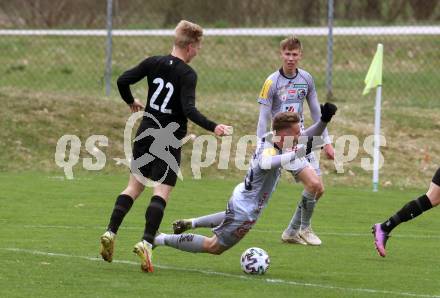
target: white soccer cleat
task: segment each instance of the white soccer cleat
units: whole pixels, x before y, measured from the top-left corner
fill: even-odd
[[[112,262],[113,255],[114,249],[114,245],[116,234],[110,231],[106,231],[100,238],[100,254],[104,260],[108,262]]]
[[[314,233],[310,226],[304,229],[303,229],[299,232],[299,236],[309,245],[318,246],[322,244],[322,242],[318,236]]]
[[[296,244],[307,245],[307,244],[300,236],[298,232],[291,234],[293,233],[290,233],[286,230],[282,233],[281,240],[286,243]]]
[[[154,270],[152,262],[152,245],[146,241],[142,240],[135,245],[133,249],[133,252],[138,255],[141,260],[141,267],[142,271],[147,272],[153,272]]]

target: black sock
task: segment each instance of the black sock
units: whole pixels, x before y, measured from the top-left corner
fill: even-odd
[[[134,201],[130,196],[123,194],[122,194],[117,197],[113,211],[111,215],[110,222],[107,230],[113,231],[112,232],[116,234],[125,216],[129,211],[132,206]]]
[[[158,196],[153,196],[147,209],[145,215],[146,222],[145,227],[143,239],[150,243],[150,244],[154,244],[155,235],[161,223],[166,205],[166,201],[162,197]]]
[[[381,225],[382,230],[388,233],[392,230],[398,225],[402,222],[405,222],[414,218],[426,211],[432,208],[432,205],[429,199],[426,195],[424,195],[414,200],[409,202],[400,210]]]

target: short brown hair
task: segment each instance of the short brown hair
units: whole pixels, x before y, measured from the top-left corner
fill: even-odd
[[[292,35],[287,37],[280,42],[280,49],[283,50],[291,50],[298,49],[302,51],[302,46],[300,41],[296,36]]]
[[[281,112],[276,115],[273,120],[272,126],[273,130],[277,131],[291,127],[291,125],[296,124],[300,122],[300,117],[298,113],[294,112]]]
[[[181,20],[177,25],[175,29],[175,37],[174,42],[175,46],[180,48],[184,48],[190,44],[202,41],[203,31],[202,27],[194,23],[185,20]]]

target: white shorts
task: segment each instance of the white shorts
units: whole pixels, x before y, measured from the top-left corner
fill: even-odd
[[[284,168],[288,171],[295,177],[296,182],[300,182],[299,181],[297,177],[300,172],[305,168],[309,166],[311,166],[315,171],[318,176],[321,176],[321,172],[319,164],[319,161],[317,160],[314,152],[311,152],[310,154],[302,158],[296,159],[291,162],[292,163],[288,165]]]
[[[225,214],[225,218],[222,223],[218,226],[212,229],[212,231],[217,237],[221,246],[225,247],[230,248],[236,244],[251,230],[253,226],[256,222],[256,220],[250,220],[249,215],[242,214],[238,210],[234,210],[233,198],[231,198],[227,204],[227,208]]]

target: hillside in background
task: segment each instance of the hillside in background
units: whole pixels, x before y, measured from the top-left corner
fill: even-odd
[[[101,148],[107,157],[106,167],[100,172],[109,173],[122,173],[127,172],[126,168],[116,164],[113,158],[123,158],[123,131],[130,112],[123,102],[116,98],[110,99],[83,96],[63,93],[40,93],[22,89],[0,88],[0,95],[0,140],[0,172],[20,172],[24,171],[53,173],[62,176],[64,171],[55,164],[54,156],[58,139],[65,134],[73,134],[78,136],[82,144],[80,157],[92,157],[85,151],[85,140],[92,135],[106,135],[109,141],[108,147]],[[380,176],[382,186],[411,187],[421,187],[425,186],[440,163],[440,148],[438,144],[438,133],[440,129],[440,115],[436,109],[432,110],[414,107],[396,109],[386,100],[383,107],[382,125],[387,144],[382,149],[385,161]],[[339,110],[330,128],[330,132],[340,142],[343,135],[355,135],[359,140],[359,153],[354,160],[344,165],[345,174],[337,174],[333,162],[321,158],[327,185],[370,185],[372,173],[361,168],[361,158],[372,158],[363,147],[364,139],[373,132],[373,100],[364,100],[356,102],[343,101],[337,102]],[[235,151],[238,138],[247,134],[254,134],[258,110],[257,104],[252,100],[239,102],[215,97],[207,98],[200,97],[197,103],[201,110],[215,120],[233,125],[235,129],[229,170],[218,170],[218,152],[220,148],[220,139],[218,143],[216,162],[208,168],[201,170],[202,177],[235,178],[238,182],[246,173],[235,168]],[[191,177],[190,159],[192,150],[192,142],[184,145],[183,162],[183,173],[186,178]],[[199,135],[205,132],[191,124],[188,132]],[[79,175],[82,171],[82,158],[73,169],[73,173]],[[249,145],[248,158],[253,148]],[[345,150],[348,154],[348,142]],[[289,175],[283,175],[290,180]]]

